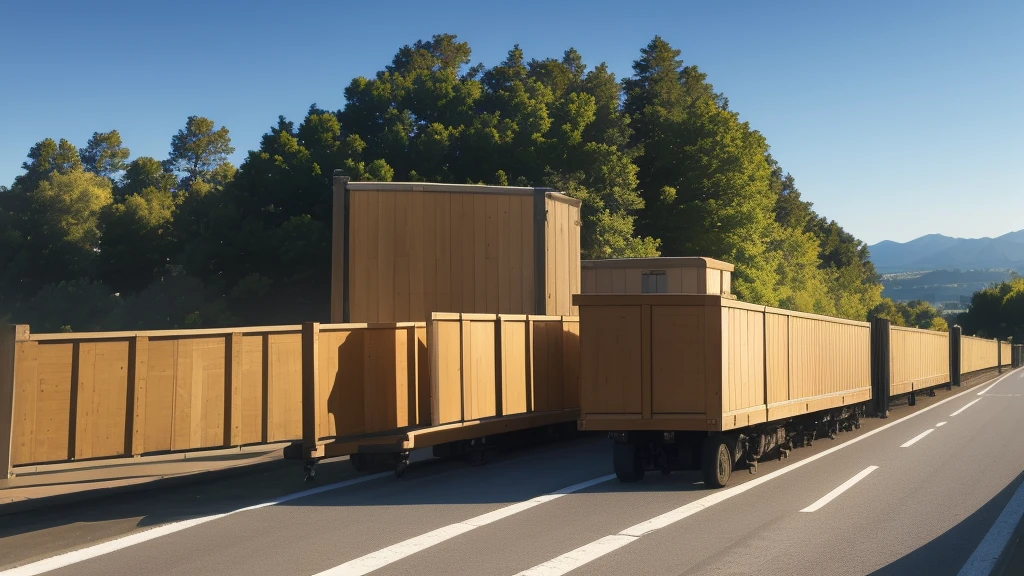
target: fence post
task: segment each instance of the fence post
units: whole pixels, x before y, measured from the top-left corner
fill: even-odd
[[[0,479],[9,479],[12,475],[13,447],[13,431],[16,373],[16,350],[17,342],[29,340],[29,327],[25,325],[6,325],[0,327]]]
[[[959,325],[954,325],[950,330],[950,350],[949,359],[951,386],[961,386],[961,362],[962,330]]]
[[[131,411],[129,445],[125,455],[138,456],[145,452],[146,406],[147,402],[146,391],[146,385],[148,373],[148,336],[135,336],[130,343],[130,352],[129,383],[131,395]]]
[[[1001,341],[996,337],[997,361],[997,366],[998,368],[997,373],[1000,374],[1002,373],[1002,350]]]
[[[307,322],[302,324],[301,350],[302,356],[302,437],[303,455],[307,458],[313,458],[319,456],[318,444],[320,425],[321,406],[320,402],[319,353],[319,322]]]
[[[876,415],[881,418],[887,418],[889,405],[890,387],[890,321],[882,318],[874,318],[871,323],[871,371],[872,391]]]

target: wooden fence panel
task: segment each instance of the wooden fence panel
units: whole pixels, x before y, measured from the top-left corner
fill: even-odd
[[[563,338],[561,317],[531,316],[529,321],[531,332],[531,344],[529,353],[532,357],[532,394],[533,404],[530,411],[537,412],[564,409],[564,373],[562,348]]]
[[[531,404],[530,373],[526,353],[529,335],[529,323],[526,316],[502,316],[499,322],[502,352],[501,363],[501,371],[502,415],[525,414]]]
[[[782,319],[773,320],[766,325],[766,347],[774,357],[784,351],[787,355],[788,400],[776,399],[771,396],[782,396],[782,368],[776,364],[781,358],[770,358],[768,377],[770,394],[767,419],[773,420],[870,399],[870,324],[776,309],[767,307],[766,316],[787,316],[785,329],[781,327]],[[785,346],[773,340],[781,337],[788,338]]]
[[[562,318],[563,338],[563,374],[564,386],[563,409],[578,409],[580,405],[581,385],[580,374],[579,316],[566,316]]]
[[[1002,366],[1012,365],[1012,345],[1008,342],[1000,342],[1000,354],[999,358],[1001,367]]]
[[[961,361],[961,372],[965,374],[981,370],[997,367],[998,363],[998,341],[968,336],[962,336]]]
[[[105,333],[29,334],[16,343],[11,442],[11,464],[19,465],[115,457],[297,439],[301,436],[300,336],[298,326],[235,329]]]
[[[949,382],[949,333],[902,327],[890,326],[890,395],[899,395]]]

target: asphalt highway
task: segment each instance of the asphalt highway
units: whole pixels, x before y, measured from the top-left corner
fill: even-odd
[[[793,451],[788,460],[760,463],[756,474],[736,470],[727,488],[712,491],[702,486],[699,473],[648,474],[639,484],[621,484],[612,476],[609,440],[594,435],[496,454],[488,464],[474,467],[460,461],[416,461],[401,481],[386,473],[356,474],[343,462],[320,466],[315,484],[302,484],[300,463],[255,477],[94,502],[34,515],[0,517],[0,576],[62,575],[377,575],[691,575],[989,575],[994,559],[1009,539],[1024,499],[1024,370],[981,385],[919,399],[917,407],[894,407],[889,419],[867,419],[860,430]]]

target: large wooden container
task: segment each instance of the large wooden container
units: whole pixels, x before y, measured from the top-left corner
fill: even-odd
[[[735,267],[730,263],[702,257],[663,257],[659,258],[637,258],[594,260],[581,261],[582,285],[582,294],[631,294],[656,293],[731,295],[731,275]]]
[[[919,390],[950,382],[949,365],[949,333],[905,327],[890,326],[890,395],[897,395]]]
[[[870,400],[870,324],[757,306],[718,295],[621,295],[576,295],[573,300],[580,310],[581,400],[580,429],[619,431],[643,430],[724,431]]]
[[[331,321],[335,323],[428,321],[432,312],[575,315],[570,296],[580,290],[580,202],[550,189],[446,184],[350,182],[336,173],[334,187]]]

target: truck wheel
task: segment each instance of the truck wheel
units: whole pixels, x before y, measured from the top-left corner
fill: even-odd
[[[643,463],[638,454],[636,445],[633,443],[625,443],[615,442],[613,450],[613,466],[615,474],[620,481],[626,483],[632,483],[641,480],[644,476],[645,472]]]
[[[731,475],[733,461],[732,454],[728,445],[722,437],[710,436],[704,439],[702,447],[702,460],[701,465],[705,486],[713,488],[720,488],[726,485]]]

